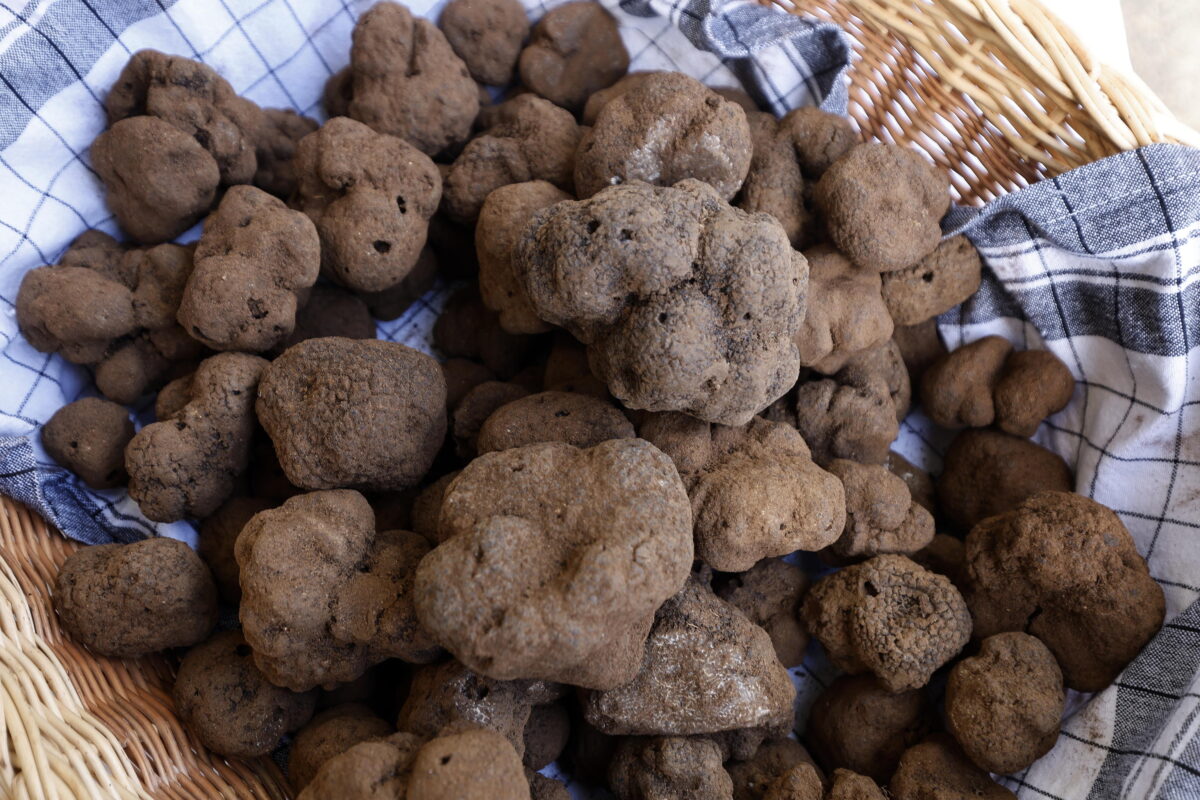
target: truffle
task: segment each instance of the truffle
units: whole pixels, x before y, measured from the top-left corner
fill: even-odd
[[[882,275],[882,294],[888,310],[897,326],[917,325],[947,311],[966,300],[978,290],[981,278],[981,262],[976,249],[966,237],[960,235],[945,240],[930,254],[911,266]]]
[[[433,328],[433,343],[445,356],[464,358],[479,362],[491,370],[503,381],[517,374],[524,365],[534,340],[529,336],[510,334],[502,328],[497,314],[486,307],[475,289],[463,288],[448,299]]]
[[[265,109],[263,124],[258,132],[256,144],[257,166],[253,181],[255,186],[286,201],[293,193],[297,185],[294,163],[296,148],[299,141],[319,127],[316,121],[301,115],[290,109]]]
[[[811,449],[814,461],[825,466],[836,458],[843,458],[866,464],[885,464],[889,450],[899,431],[897,400],[903,400],[902,391],[894,395],[885,376],[862,371],[845,369],[832,377],[800,383],[791,395],[780,401],[765,413],[766,417],[791,424],[798,429]]]
[[[338,337],[353,339],[376,339],[376,325],[366,302],[357,295],[333,284],[321,284],[311,287],[307,304],[296,312],[294,330],[275,348],[280,352],[300,342],[315,338]]]
[[[470,729],[461,732],[438,736],[422,746],[412,762],[412,771],[408,783],[407,800],[529,800],[529,788],[519,758],[510,745],[498,734],[490,730]]]
[[[721,752],[713,741],[701,738],[669,737],[631,737],[620,741],[609,768],[608,783],[618,800],[729,800],[732,795],[732,781],[722,765]]]
[[[913,500],[906,483],[883,466],[862,464],[838,458],[830,463],[826,469],[841,480],[845,491],[845,526],[840,537],[829,546],[834,555],[843,558],[869,557],[885,553],[912,554],[929,544],[935,533],[934,519],[931,513]]]
[[[1051,352],[1043,350],[1028,350],[1012,353],[1007,359],[993,389],[993,400],[995,411],[995,424],[1002,430],[1015,436],[1028,437],[1035,433],[1042,420],[1066,407],[1074,391],[1075,381],[1065,364]]]
[[[762,800],[770,785],[780,776],[801,764],[812,764],[812,758],[802,744],[794,739],[778,738],[763,742],[750,759],[730,761],[725,765],[733,783],[733,800]]]
[[[1015,800],[1016,795],[1006,788],[992,781],[988,774],[971,763],[951,737],[945,734],[935,734],[905,752],[888,786],[891,796],[897,800],[936,800],[967,797],[982,800]]]
[[[424,741],[412,733],[400,732],[383,739],[361,742],[327,760],[300,794],[296,800],[386,800],[392,798],[405,798],[415,756]]]
[[[942,343],[935,318],[912,326],[896,325],[893,334],[893,340],[896,344],[909,373],[911,387],[919,387],[925,370],[948,352]]]
[[[288,756],[287,772],[290,786],[298,792],[308,785],[324,763],[361,742],[383,738],[394,732],[389,723],[377,716],[366,706],[354,702],[332,707],[318,714],[295,735]]]
[[[798,618],[801,601],[809,587],[809,579],[801,568],[777,558],[763,560],[747,571],[732,577],[716,590],[719,597],[737,608],[752,622],[763,628],[770,636],[777,657],[785,668],[800,666],[810,638]]]
[[[907,487],[914,502],[920,505],[932,514],[937,512],[935,483],[931,475],[910,462],[896,451],[892,450],[888,455],[885,465],[890,472],[901,479]]]
[[[433,287],[438,275],[439,263],[432,248],[427,245],[422,250],[415,264],[399,282],[388,288],[377,291],[367,292],[360,291],[356,294],[366,303],[371,315],[378,319],[388,321],[398,318]]]
[[[867,270],[858,269],[840,253],[824,244],[804,252],[809,268],[808,312],[794,336],[799,351],[801,364],[827,375],[837,373],[855,354],[882,345],[891,337],[894,325],[883,301],[879,275]]]
[[[230,605],[239,603],[241,598],[239,570],[234,552],[236,541],[242,529],[256,513],[272,507],[273,503],[262,497],[232,497],[220,506],[214,513],[200,522],[197,553],[210,569],[222,600]]]
[[[41,442],[46,451],[55,461],[78,475],[88,486],[98,489],[112,488],[125,483],[124,449],[134,434],[134,427],[126,408],[106,400],[92,397],[80,399],[64,406],[54,413],[41,429]]]
[[[884,800],[887,796],[871,778],[845,769],[835,770],[830,777],[827,789],[817,771],[811,764],[800,764],[780,776],[767,790],[763,800]]]
[[[634,428],[623,413],[610,403],[587,395],[552,391],[527,396],[510,402],[493,412],[478,431],[477,448],[479,454],[550,441],[564,442],[580,448],[588,448],[607,440],[634,437]]]
[[[938,533],[927,547],[910,556],[914,561],[932,572],[947,576],[960,591],[965,591],[967,587],[965,546],[962,540],[948,534]]]
[[[570,733],[570,725],[569,714],[565,705],[561,703],[545,703],[532,707],[523,735],[524,749],[523,762],[528,769],[539,770],[555,761],[565,749]]]
[[[458,455],[466,460],[472,458],[477,454],[478,438],[484,423],[497,411],[507,405],[528,396],[528,390],[513,383],[497,381],[487,381],[476,386],[467,392],[451,415],[451,430]]]
[[[921,381],[921,402],[926,414],[937,424],[945,428],[982,427],[992,424],[995,418],[993,392],[1004,364],[1012,350],[1012,345],[1001,336],[988,336],[961,347],[940,358],[925,371]]]
[[[496,86],[505,86],[511,83],[519,55],[530,28],[525,9],[518,0],[452,0],[442,11],[439,21],[440,27],[453,50],[465,63],[473,79],[481,83]]]
[[[625,73],[629,65],[629,55],[623,44],[614,19],[599,3],[581,0],[560,5],[546,13],[533,28],[530,42],[520,54],[518,64],[521,82],[537,94],[570,111],[577,112],[582,108],[589,95],[612,84]]]
[[[408,696],[399,712],[397,727],[423,737],[431,737],[449,726],[456,727],[471,726],[489,729],[501,734],[516,751],[519,758],[524,752],[524,732],[531,713],[530,695],[519,682],[494,680],[478,675],[457,661],[451,660],[441,664],[422,667],[415,672]]]

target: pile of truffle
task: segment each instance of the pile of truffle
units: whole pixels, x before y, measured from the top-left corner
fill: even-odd
[[[557,759],[579,781],[605,784],[622,800],[883,798],[1012,797],[988,775],[1025,769],[1055,744],[1067,689],[1105,688],[1162,624],[1164,598],[1116,515],[1077,493],[1067,464],[1027,437],[1071,399],[1074,379],[1056,357],[991,337],[946,353],[933,320],[977,290],[982,265],[967,239],[941,239],[949,178],[910,148],[859,142],[847,120],[808,108],[775,119],[739,91],[713,91],[681,73],[632,73],[613,18],[592,1],[558,6],[530,28],[516,0],[453,0],[436,26],[392,2],[376,4],[355,26],[350,65],[326,86],[327,124],[253,105],[204,64],[152,51],[135,53],[106,99],[110,124],[90,151],[126,243],[92,230],[22,283],[16,313],[31,345],[92,369],[101,395],[66,405],[41,431],[47,452],[95,488],[124,486],[150,520],[200,519],[199,554],[169,538],[81,549],[62,564],[56,598],[64,628],[90,651],[120,658],[185,647],[174,692],[178,713],[202,744],[229,757],[266,755],[290,737],[289,777],[304,798],[564,798],[565,786],[535,773]],[[375,337],[375,318],[394,319],[439,276],[468,283],[446,305],[432,334],[444,361]],[[958,431],[936,480],[889,450],[914,401],[939,425]],[[799,720],[789,670],[803,661],[812,636],[841,674]],[[126,404],[145,406],[153,392],[156,420],[135,433]],[[814,553],[831,568],[811,584],[795,553]],[[220,605],[236,606],[241,628],[214,633]],[[201,219],[204,229],[194,246],[167,243]],[[483,85],[509,87],[497,105]]]

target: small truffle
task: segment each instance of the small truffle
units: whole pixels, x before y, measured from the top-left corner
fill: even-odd
[[[411,733],[400,732],[383,739],[361,742],[327,760],[296,800],[387,800],[412,797],[406,794],[414,759],[423,742],[421,738]]]
[[[297,793],[309,784],[324,763],[361,742],[386,737],[393,733],[393,728],[389,723],[374,714],[367,706],[356,703],[335,706],[317,715],[295,735],[289,752],[287,770],[289,782]]]
[[[796,333],[795,342],[799,349],[801,364],[827,375],[837,373],[857,354],[882,345],[891,337],[894,326],[882,299],[880,278],[877,274],[856,268],[841,254],[824,244],[804,252],[809,264],[808,313]]]
[[[408,781],[407,800],[530,800],[529,788],[519,757],[508,743],[497,732],[481,729],[470,729],[462,732],[439,736],[426,743],[417,753],[412,763],[412,772]]]
[[[613,84],[628,70],[629,55],[621,39],[615,20],[599,3],[588,0],[580,0],[556,7],[544,15],[533,28],[530,42],[521,53],[518,62],[521,82],[537,94],[570,111],[577,112],[582,108],[589,95]]]
[[[924,373],[931,365],[946,354],[947,350],[940,337],[935,319],[911,326],[896,325],[893,334],[893,338],[909,371],[910,383],[912,387],[919,387]]]
[[[634,428],[625,415],[611,403],[586,395],[554,391],[526,396],[502,406],[490,415],[479,430],[476,448],[479,454],[550,441],[564,442],[580,448],[588,448],[610,439],[631,438],[635,436]]]
[[[365,301],[355,294],[333,284],[319,284],[309,290],[307,303],[295,313],[295,328],[276,348],[276,355],[289,347],[309,339],[332,337],[340,337],[352,339],[376,339],[376,324]]]
[[[883,466],[862,464],[838,458],[828,465],[828,471],[840,479],[845,490],[845,526],[840,537],[829,547],[833,554],[842,558],[861,558],[887,553],[912,554],[929,544],[935,533],[934,519],[930,512],[914,501],[904,481]]]
[[[937,512],[935,483],[931,475],[913,464],[894,450],[889,452],[885,466],[894,475],[900,478],[906,485],[914,502],[920,505],[932,514]]]
[[[620,741],[609,768],[608,785],[619,800],[729,800],[732,795],[732,780],[723,767],[720,750],[714,742],[701,738],[669,737],[631,737]]]
[[[518,0],[452,0],[443,10],[439,19],[439,25],[453,50],[465,63],[473,79],[481,83],[496,86],[506,86],[511,83],[521,49],[529,33],[530,25],[524,8]]]
[[[777,657],[786,669],[802,664],[809,637],[798,618],[800,605],[809,587],[809,579],[801,568],[777,558],[762,560],[749,570],[733,576],[717,590],[719,597],[739,609],[748,619],[766,630],[772,641]]]
[[[938,533],[927,547],[910,556],[914,561],[932,572],[947,576],[960,591],[967,591],[967,578],[965,548],[962,540],[948,534]]]
[[[951,737],[945,734],[935,734],[905,752],[888,786],[891,796],[897,800],[947,800],[970,797],[974,800],[1016,800],[1016,795],[1006,788],[992,781],[991,777],[968,760]]]
[[[882,293],[889,312],[897,326],[917,325],[947,311],[972,296],[979,288],[982,268],[978,252],[966,237],[961,235],[945,240],[930,254],[911,266],[882,275]]]
[[[222,600],[231,605],[239,603],[241,598],[239,570],[234,552],[236,541],[242,529],[256,513],[272,507],[273,503],[266,499],[254,497],[233,497],[220,506],[215,512],[200,522],[197,553],[210,569]]]
[[[265,109],[264,114],[264,123],[258,134],[256,145],[257,151],[257,167],[253,180],[255,186],[286,201],[295,191],[297,184],[293,162],[298,142],[319,127],[316,121],[301,115],[290,109]]]
[[[1013,353],[1008,357],[993,390],[993,399],[995,411],[995,424],[1002,430],[1015,436],[1028,437],[1035,433],[1042,420],[1066,407],[1074,391],[1075,381],[1066,365],[1053,353],[1043,350],[1028,350]]]
[[[433,328],[434,345],[446,356],[464,358],[482,363],[502,380],[507,380],[517,374],[525,364],[534,340],[529,336],[511,334],[505,331],[500,324],[498,314],[486,307],[475,290],[464,287],[448,299]]]
[[[727,762],[726,767],[733,782],[733,800],[762,800],[770,785],[780,776],[801,764],[814,765],[808,752],[800,742],[789,738],[778,738],[763,742],[750,759]]]
[[[502,735],[521,757],[524,752],[524,732],[531,713],[531,698],[520,682],[493,680],[477,674],[456,661],[450,660],[438,665],[425,666],[415,671],[408,696],[399,712],[396,727],[423,737],[431,737],[449,726],[456,727],[471,726],[489,729]]]
[[[98,489],[109,489],[125,483],[124,449],[134,435],[134,426],[125,407],[100,398],[84,398],[68,404],[57,410],[41,429],[41,442],[47,453],[58,463],[75,473],[90,487]]]
[[[993,392],[1005,362],[1012,350],[1012,345],[1001,336],[988,336],[961,347],[945,355],[926,370],[921,381],[921,403],[926,414],[937,424],[944,428],[983,427],[991,425],[995,418]]]
[[[800,383],[792,395],[782,400],[766,412],[765,416],[793,425],[798,429],[811,449],[815,463],[826,465],[839,457],[866,464],[881,464],[886,462],[888,452],[899,431],[895,403],[884,381],[871,380],[861,384],[840,383],[840,376]]]
[[[495,381],[487,381],[474,387],[466,393],[451,415],[450,425],[456,451],[461,458],[469,459],[477,455],[478,440],[480,432],[485,422],[497,411],[507,405],[528,396],[528,390],[514,383]]]
[[[477,386],[484,383],[495,380],[495,374],[489,369],[483,365],[464,358],[449,358],[441,363],[444,378],[447,386],[446,405],[448,411],[455,409],[469,392]]]
[[[570,733],[570,725],[569,714],[565,705],[561,703],[547,703],[533,706],[523,734],[524,748],[523,762],[528,769],[539,770],[555,761],[565,749]]]

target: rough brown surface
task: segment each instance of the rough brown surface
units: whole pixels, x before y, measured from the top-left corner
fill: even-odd
[[[361,742],[326,761],[309,784],[299,795],[297,800],[390,800],[405,798],[414,759],[424,740],[410,733],[401,732],[380,740]]]
[[[308,340],[289,349],[265,370],[256,405],[259,420],[271,437],[285,474],[294,485],[307,489],[350,487],[399,491],[417,484],[427,471],[441,445],[446,429],[445,380],[435,359],[398,343],[384,341],[325,338]]]
[[[533,773],[527,769],[526,776],[528,778],[531,800],[572,800],[566,785],[562,782],[537,773]]]
[[[422,561],[416,584],[420,622],[468,667],[498,678],[544,678],[592,688],[611,688],[632,679],[642,661],[643,645],[657,607],[681,587],[689,572],[693,558],[690,514],[686,493],[670,460],[654,447],[638,439],[616,439],[585,450],[556,442],[485,454],[468,465],[449,488],[442,505],[438,534],[446,540]]]
[[[58,463],[75,473],[92,488],[104,489],[122,485],[127,478],[124,465],[124,449],[135,433],[127,408],[100,398],[84,398],[63,406],[45,423],[40,432],[41,442],[47,453]]]
[[[982,427],[992,424],[995,417],[993,392],[1005,362],[1012,350],[1012,346],[1004,337],[988,336],[961,347],[940,358],[925,371],[921,381],[921,403],[927,415],[937,424],[945,428]]]
[[[929,473],[921,469],[893,450],[889,452],[887,460],[885,465],[890,472],[901,479],[907,487],[913,500],[932,514],[937,513],[936,492],[934,479]]]
[[[726,100],[696,80],[679,72],[660,72],[647,75],[604,105],[592,126],[580,139],[574,167],[574,185],[579,198],[589,197],[608,186],[637,180],[666,187],[690,177],[706,182],[727,202],[733,198],[741,187],[750,167],[753,145],[745,112],[735,103]]]
[[[480,83],[504,87],[511,82],[519,55],[530,28],[524,7],[518,0],[451,0],[440,14],[439,25],[450,45],[466,65],[472,77]]]
[[[963,798],[982,800],[1015,800],[1016,795],[1006,788],[992,781],[988,774],[971,763],[951,737],[945,734],[936,734],[906,751],[888,786],[891,796],[897,800],[959,800]]]
[[[482,364],[462,358],[449,358],[441,363],[444,378],[447,386],[446,405],[448,411],[453,411],[470,391],[480,384],[495,380],[495,374]]]
[[[824,218],[831,240],[859,267],[868,271],[886,272],[909,267],[934,251],[941,239],[940,220],[950,206],[949,178],[944,171],[931,165],[918,151],[898,145],[870,143],[856,145],[828,168],[814,189],[814,202]]]
[[[811,707],[804,738],[821,764],[829,771],[844,768],[866,775],[880,783],[885,783],[895,770],[903,753],[927,735],[933,723],[932,709],[924,690],[913,690],[891,693],[871,675],[841,676],[826,688]]]
[[[792,250],[780,225],[767,215],[748,215],[725,204],[710,186],[688,179],[670,189],[637,183],[607,188],[586,201],[564,202],[537,212],[521,240],[514,263],[539,318],[563,326],[587,346],[592,370],[627,407],[655,411],[680,411],[721,424],[742,424],[792,386],[800,368],[794,338],[804,314],[808,266],[803,256]]]
[[[882,293],[889,312],[897,326],[917,325],[950,309],[967,299],[979,289],[981,274],[981,264],[977,251],[966,237],[961,235],[945,240],[929,255],[909,267],[884,274],[882,278]]]
[[[874,673],[888,690],[896,692],[923,687],[936,670],[960,652],[971,635],[971,616],[961,595],[947,578],[927,571],[902,555],[882,555],[824,577],[811,587],[801,613],[810,632],[822,643],[835,666],[849,674]]]
[[[828,471],[840,479],[845,490],[845,526],[839,538],[829,546],[836,556],[843,558],[869,557],[885,553],[912,554],[929,544],[935,533],[934,519],[931,513],[913,499],[906,483],[883,466],[862,464],[838,458],[828,465]]]
[[[932,572],[947,576],[961,592],[967,591],[967,580],[965,548],[962,540],[948,534],[938,533],[928,546],[911,556],[914,561]]]
[[[259,380],[268,362],[258,357],[239,353],[222,353],[201,362],[189,384],[191,400],[168,419],[149,424],[136,434],[126,449],[126,467],[130,475],[129,494],[146,516],[155,521],[172,521],[191,516],[202,518],[211,515],[233,491],[236,479],[248,466],[251,442],[255,425],[253,403]]]
[[[1075,486],[1070,468],[1059,455],[1031,441],[991,429],[968,429],[960,432],[951,443],[945,455],[943,471],[936,482],[941,511],[945,519],[964,534],[983,519],[1011,510],[1034,493],[1045,490],[1068,492]]]
[[[722,765],[721,752],[713,741],[701,738],[669,737],[629,737],[619,743],[609,768],[608,785],[619,800],[729,800],[732,796],[732,781]]]
[[[259,352],[268,350],[294,331],[298,292],[314,285],[320,270],[320,241],[313,223],[304,214],[287,208],[282,201],[252,186],[235,186],[227,191],[215,212],[208,217],[194,257],[195,263],[179,305],[178,320],[189,334],[213,349]]]
[[[338,337],[353,339],[376,339],[376,324],[366,302],[359,296],[333,284],[318,284],[309,290],[307,303],[296,312],[294,329],[291,334],[276,347],[279,352],[302,341],[315,338]]]
[[[324,763],[361,742],[386,737],[393,733],[393,728],[388,722],[377,716],[366,706],[358,703],[349,703],[335,706],[316,715],[311,721],[298,731],[292,742],[288,757],[287,772],[290,786],[298,792],[308,785]]]
[[[1013,353],[1008,357],[993,390],[996,425],[1005,432],[1022,437],[1032,436],[1044,418],[1065,408],[1074,393],[1075,381],[1066,365],[1054,354],[1044,350],[1029,350]]]
[[[799,620],[799,607],[809,587],[809,579],[802,569],[780,559],[771,558],[763,560],[747,571],[732,577],[718,588],[717,593],[722,599],[739,609],[751,621],[763,628],[771,638],[777,658],[787,668],[798,666],[803,660],[809,637]]]
[[[529,336],[510,334],[502,328],[497,314],[486,307],[477,291],[471,288],[462,288],[448,299],[433,328],[433,340],[436,347],[446,356],[464,358],[482,363],[502,380],[507,380],[517,374],[525,364],[534,340]]]
[[[993,773],[1015,773],[1029,766],[1052,748],[1057,738],[1065,700],[1062,673],[1053,655],[1039,639],[1021,632],[1006,632],[983,639],[979,653],[960,662],[951,670],[946,691],[946,711],[947,727],[969,758],[980,768]]]
[[[903,421],[911,408],[912,388],[901,351],[894,341],[890,339],[883,344],[860,352],[853,356],[833,377],[838,384],[862,388],[876,394],[886,393],[892,402],[897,423]]]
[[[975,637],[983,638],[1005,631],[1026,631],[1042,640],[1061,665],[1067,686],[1082,691],[1098,691],[1108,686],[1161,627],[1165,611],[1163,591],[1150,575],[1127,529],[1113,511],[1081,495],[1047,490],[1031,496],[1010,512],[984,520],[973,528],[966,541],[969,586],[967,596],[975,622]]]
[[[909,372],[911,386],[915,388],[920,386],[923,375],[927,368],[948,352],[942,342],[938,330],[936,320],[932,319],[912,326],[896,325],[893,334],[893,339],[900,351],[904,362]]]
[[[290,109],[266,109],[263,114],[264,122],[258,132],[256,142],[257,166],[253,181],[254,185],[286,201],[295,190],[297,184],[293,161],[298,141],[319,127],[316,121],[301,115]]]
[[[714,425],[677,413],[648,414],[638,433],[672,458],[690,495],[697,557],[715,569],[732,572],[747,571],[763,558],[785,555],[797,550],[817,551],[835,541],[845,523],[845,498],[837,479],[814,464],[803,438],[791,426],[758,418],[740,427]]]
[[[530,800],[529,787],[519,758],[510,745],[496,732],[480,729],[472,729],[433,738],[417,752],[412,764],[412,771],[408,783],[407,800]]]
[[[353,119],[338,116],[299,142],[294,162],[298,186],[292,204],[314,222],[320,237],[322,270],[331,278],[355,291],[378,292],[397,286],[416,266],[426,239],[428,223],[441,201],[441,178],[432,161],[403,139],[377,132]],[[380,3],[375,10],[391,4]]]
[[[540,770],[556,760],[563,753],[570,735],[570,724],[569,713],[564,703],[545,703],[533,706],[523,734],[524,749],[523,762],[528,769]]]
[[[415,672],[408,696],[398,715],[397,727],[423,737],[432,737],[448,726],[460,727],[471,726],[489,729],[501,734],[516,751],[519,758],[524,752],[524,731],[531,712],[530,694],[520,682],[493,680],[473,672],[454,659],[441,664],[422,667]]]
[[[827,375],[839,372],[855,354],[884,344],[892,335],[893,323],[882,298],[880,276],[868,270],[858,269],[842,254],[824,244],[804,252],[809,264],[808,313],[794,336],[799,351],[801,363]]]
[[[778,777],[802,763],[812,764],[812,758],[800,742],[787,738],[778,738],[763,742],[750,759],[727,762],[726,768],[733,782],[733,800],[761,800],[770,786]]]
[[[366,303],[372,316],[378,319],[389,321],[398,318],[414,303],[433,287],[439,271],[439,263],[432,248],[427,245],[421,252],[415,264],[399,282],[384,290],[356,293]]]
[[[200,523],[197,553],[210,569],[222,600],[231,605],[237,604],[241,598],[239,570],[234,552],[236,540],[242,529],[254,515],[273,506],[272,502],[262,497],[232,497]]]
[[[440,651],[414,618],[412,574],[429,547],[423,537],[407,531],[375,532],[374,513],[365,498],[352,490],[314,492],[289,499],[282,506],[256,514],[243,529],[235,547],[243,595],[239,613],[247,639],[254,650],[255,662],[273,682],[298,691],[353,680],[373,664],[393,656],[418,664],[435,659]]]
[[[242,635],[236,631],[226,631],[218,634],[190,650],[180,664],[173,691],[175,709],[181,720],[206,748],[225,756],[247,758],[268,754],[277,747],[284,735],[302,726],[312,716],[316,693],[296,693],[272,684],[256,667],[250,649]]]
[[[717,598],[710,589],[696,581],[689,581],[682,591],[660,607],[648,639],[640,672],[632,681],[613,690],[589,692],[583,705],[588,722],[610,734],[688,735],[764,726],[783,733],[791,724],[795,688],[776,656],[769,636],[733,606]]]
[[[478,438],[484,423],[497,411],[507,405],[528,396],[528,390],[514,383],[498,381],[486,381],[469,390],[455,408],[451,416],[451,429],[457,454],[464,459],[471,459],[477,454]]]
[[[845,769],[835,770],[830,777],[827,788],[823,782],[818,771],[810,764],[800,764],[778,778],[767,790],[763,800],[884,800],[887,796],[871,778]]]
[[[489,416],[478,431],[477,452],[481,454],[544,442],[564,442],[580,448],[589,448],[609,439],[631,438],[635,436],[633,425],[619,409],[608,402],[586,395],[564,392],[550,391],[526,396],[503,405]]]
[[[465,63],[455,53],[446,37],[432,22],[412,15],[408,8],[395,2],[378,2],[359,18],[353,31],[350,61],[350,93],[346,108],[349,117],[366,124],[376,131],[406,140],[422,152],[431,156],[467,139],[479,108],[478,92]]]
[[[151,538],[125,545],[109,544],[82,548],[71,554],[62,564],[55,583],[55,606],[64,628],[74,640],[98,654],[112,657],[131,658],[173,647],[189,646],[204,639],[212,631],[217,619],[216,589],[207,567],[186,544],[175,539]]]
[[[592,93],[611,85],[626,73],[629,65],[629,55],[623,44],[614,19],[600,4],[589,0],[581,0],[557,7],[544,15],[533,28],[530,43],[521,53],[518,61],[521,82],[537,94],[573,112],[579,111]]]

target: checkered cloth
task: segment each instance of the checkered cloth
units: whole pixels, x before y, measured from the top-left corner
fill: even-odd
[[[1007,779],[1022,798],[1200,797],[1200,404],[1200,241],[1200,152],[1160,145],[1103,161],[1003,198],[980,212],[956,210],[946,227],[966,233],[980,248],[988,267],[980,295],[940,321],[950,347],[996,332],[1024,347],[1048,347],[1071,367],[1081,386],[1072,405],[1042,426],[1037,438],[1077,467],[1077,489],[1118,510],[1168,595],[1168,623],[1162,632],[1110,689],[1087,700],[1079,698],[1055,750],[1030,770]],[[122,491],[92,492],[45,457],[36,430],[59,406],[95,391],[85,370],[33,350],[18,334],[12,305],[23,272],[57,259],[75,235],[90,227],[118,233],[88,160],[87,147],[105,123],[101,100],[130,53],[147,46],[211,63],[241,93],[267,107],[290,107],[316,117],[324,78],[346,64],[352,23],[373,0],[128,0],[0,0],[0,307],[0,491],[33,506],[67,534],[86,542],[135,539],[156,532],[191,540],[193,526],[149,524]],[[677,69],[715,86],[743,86],[776,113],[806,103],[844,111],[847,44],[834,28],[789,17],[746,0],[604,0],[618,18],[635,69]],[[379,336],[430,350],[428,334],[447,292],[439,287],[398,320],[380,325]],[[916,461],[936,468],[947,438],[917,412],[906,421],[897,448]],[[805,706],[832,674],[816,646],[810,659],[793,673]],[[417,0],[413,10],[435,16],[441,3]],[[563,1],[527,2],[532,17]]]

